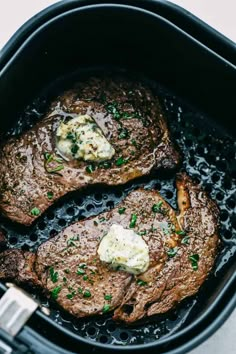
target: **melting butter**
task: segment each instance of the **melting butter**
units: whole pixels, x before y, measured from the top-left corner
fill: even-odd
[[[124,228],[120,225],[113,224],[110,228],[108,232],[102,239],[99,245],[98,254],[101,260],[105,262],[110,263],[113,268],[123,270],[133,274],[139,274],[144,272],[148,269],[149,263],[149,251],[148,247],[146,243],[141,236],[137,235],[133,230],[127,229]]]
[[[89,161],[100,162],[104,161],[109,160],[114,156],[115,150],[105,137],[103,133],[94,120],[88,115],[80,115],[64,123],[63,121],[58,128],[56,134],[56,146],[61,155],[67,159],[71,160],[74,159],[81,159],[85,161]]]

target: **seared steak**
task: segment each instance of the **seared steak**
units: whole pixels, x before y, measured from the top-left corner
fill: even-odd
[[[29,225],[43,212],[59,198],[71,191],[79,189],[89,184],[97,184],[118,185],[140,176],[148,174],[153,168],[160,168],[169,169],[175,167],[179,160],[179,156],[172,144],[169,133],[158,99],[145,84],[122,78],[92,78],[80,83],[73,89],[62,94],[52,105],[47,115],[30,130],[19,137],[11,139],[1,148],[0,157],[1,172],[0,179],[0,209],[2,213],[14,221],[24,224]],[[77,117],[80,115],[88,115],[96,122],[103,135],[111,145],[115,154],[110,160],[98,163],[75,159],[71,160],[61,159],[56,148],[56,133],[60,124]],[[74,145],[72,150],[75,155],[79,146]],[[72,133],[65,138],[73,139]]]
[[[18,250],[9,250],[0,254],[0,278],[11,279],[21,283],[30,282],[42,287],[60,306],[75,316],[80,317],[104,313],[115,309],[114,319],[131,323],[145,317],[166,312],[186,297],[196,293],[213,267],[219,241],[218,232],[218,210],[215,204],[200,187],[196,184],[185,174],[179,174],[177,178],[178,203],[180,212],[176,213],[165,201],[157,191],[140,189],[132,192],[115,209],[76,223],[68,227],[57,236],[41,245],[35,254]],[[135,276],[123,271],[111,269],[108,264],[100,261],[97,251],[100,240],[109,229],[112,224],[122,225],[126,229],[130,227],[145,240],[149,248],[150,263],[148,270],[140,275]]]

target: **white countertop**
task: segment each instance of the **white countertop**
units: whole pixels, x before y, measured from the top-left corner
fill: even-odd
[[[173,0],[171,1],[187,9],[232,40],[236,42],[236,0]],[[0,49],[21,25],[32,16],[44,8],[56,2],[55,0],[0,0]],[[231,354],[236,354],[236,309],[223,326],[212,336],[208,340],[192,351],[188,354],[220,354],[224,353]]]

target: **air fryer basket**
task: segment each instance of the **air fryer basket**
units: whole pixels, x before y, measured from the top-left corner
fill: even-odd
[[[51,98],[71,81],[81,79],[90,73],[88,68],[97,64],[111,64],[116,68],[126,68],[130,71],[140,72],[151,78],[150,83],[159,96],[165,109],[173,139],[180,147],[183,157],[182,169],[186,171],[200,183],[218,203],[220,211],[222,245],[214,270],[197,295],[184,301],[166,315],[154,318],[131,327],[114,323],[109,315],[103,317],[78,320],[65,313],[39,295],[35,294],[46,307],[50,307],[50,320],[62,327],[68,335],[68,343],[61,343],[59,337],[55,342],[77,352],[82,352],[81,347],[75,348],[72,343],[83,338],[94,346],[94,352],[108,348],[119,349],[144,349],[146,344],[150,348],[155,344],[161,353],[171,348],[171,338],[181,330],[185,330],[207,312],[234,273],[235,266],[236,240],[235,230],[236,226],[235,201],[236,184],[235,139],[228,133],[232,123],[229,118],[221,116],[221,112],[231,112],[233,99],[232,93],[234,69],[230,64],[221,59],[163,19],[149,13],[130,8],[106,6],[93,8],[88,6],[84,11],[73,10],[50,21],[30,39],[3,72],[1,79],[6,85],[0,94],[4,94],[5,100],[0,103],[3,112],[9,119],[1,122],[5,137],[20,133],[31,126],[42,117]],[[90,187],[82,192],[75,192],[69,197],[64,198],[40,217],[32,227],[28,228],[13,224],[1,217],[1,226],[6,234],[9,247],[17,247],[26,250],[35,250],[42,242],[55,235],[71,223],[112,208],[123,199],[125,195],[140,185],[158,190],[172,206],[176,207],[175,174],[162,175],[154,172],[151,176],[145,177],[121,187]],[[43,326],[43,320],[35,321],[33,317],[29,324],[39,333],[53,341],[54,334],[48,332]],[[97,22],[102,23],[96,37],[93,31],[82,32],[84,24],[92,24],[95,28]],[[84,34],[77,43],[76,36],[68,40],[66,33],[72,33],[73,27]],[[74,59],[67,55],[74,46],[75,41],[80,47]],[[97,55],[90,56],[92,52],[88,45],[92,40],[100,42],[92,48]],[[107,27],[112,28],[113,44],[107,31]],[[217,101],[218,111],[211,105],[220,97],[223,102]],[[71,75],[72,70],[79,66],[87,70],[78,70]],[[58,43],[54,43],[55,27],[57,30]],[[123,29],[116,27],[121,19],[122,15]],[[158,40],[158,52],[151,44]],[[141,23],[146,25],[142,31],[137,27]],[[170,58],[174,50],[176,54],[176,61]],[[16,82],[12,91],[7,90],[13,82]],[[59,43],[63,49],[56,55]],[[111,70],[111,67],[103,66],[102,70]],[[15,114],[19,109],[23,112],[20,116]],[[25,91],[20,88],[24,79]],[[23,106],[28,102],[31,102],[24,111]],[[117,48],[110,54],[115,42]],[[15,106],[8,106],[13,99]],[[136,51],[140,47],[145,53]],[[188,101],[194,101],[195,105],[190,105]],[[155,57],[147,59],[147,54]],[[208,98],[202,97],[207,92]],[[108,56],[103,53],[107,49]],[[156,33],[161,37],[156,39]],[[217,72],[218,80],[214,76]],[[56,326],[53,333],[57,333]]]

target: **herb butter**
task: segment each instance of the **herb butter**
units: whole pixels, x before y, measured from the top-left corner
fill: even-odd
[[[99,246],[98,250],[98,254],[101,260],[105,262],[110,263],[113,268],[123,270],[133,274],[138,274],[142,273],[146,271],[149,265],[149,250],[147,245],[143,238],[137,234],[132,230],[126,229],[119,225],[113,224],[110,228],[108,232],[102,239]]]
[[[115,150],[105,137],[103,133],[94,120],[88,115],[80,115],[64,123],[63,121],[58,128],[56,134],[56,145],[59,152],[63,157],[70,160],[73,159],[81,159],[85,161],[103,162],[104,161],[109,160],[115,155]]]

